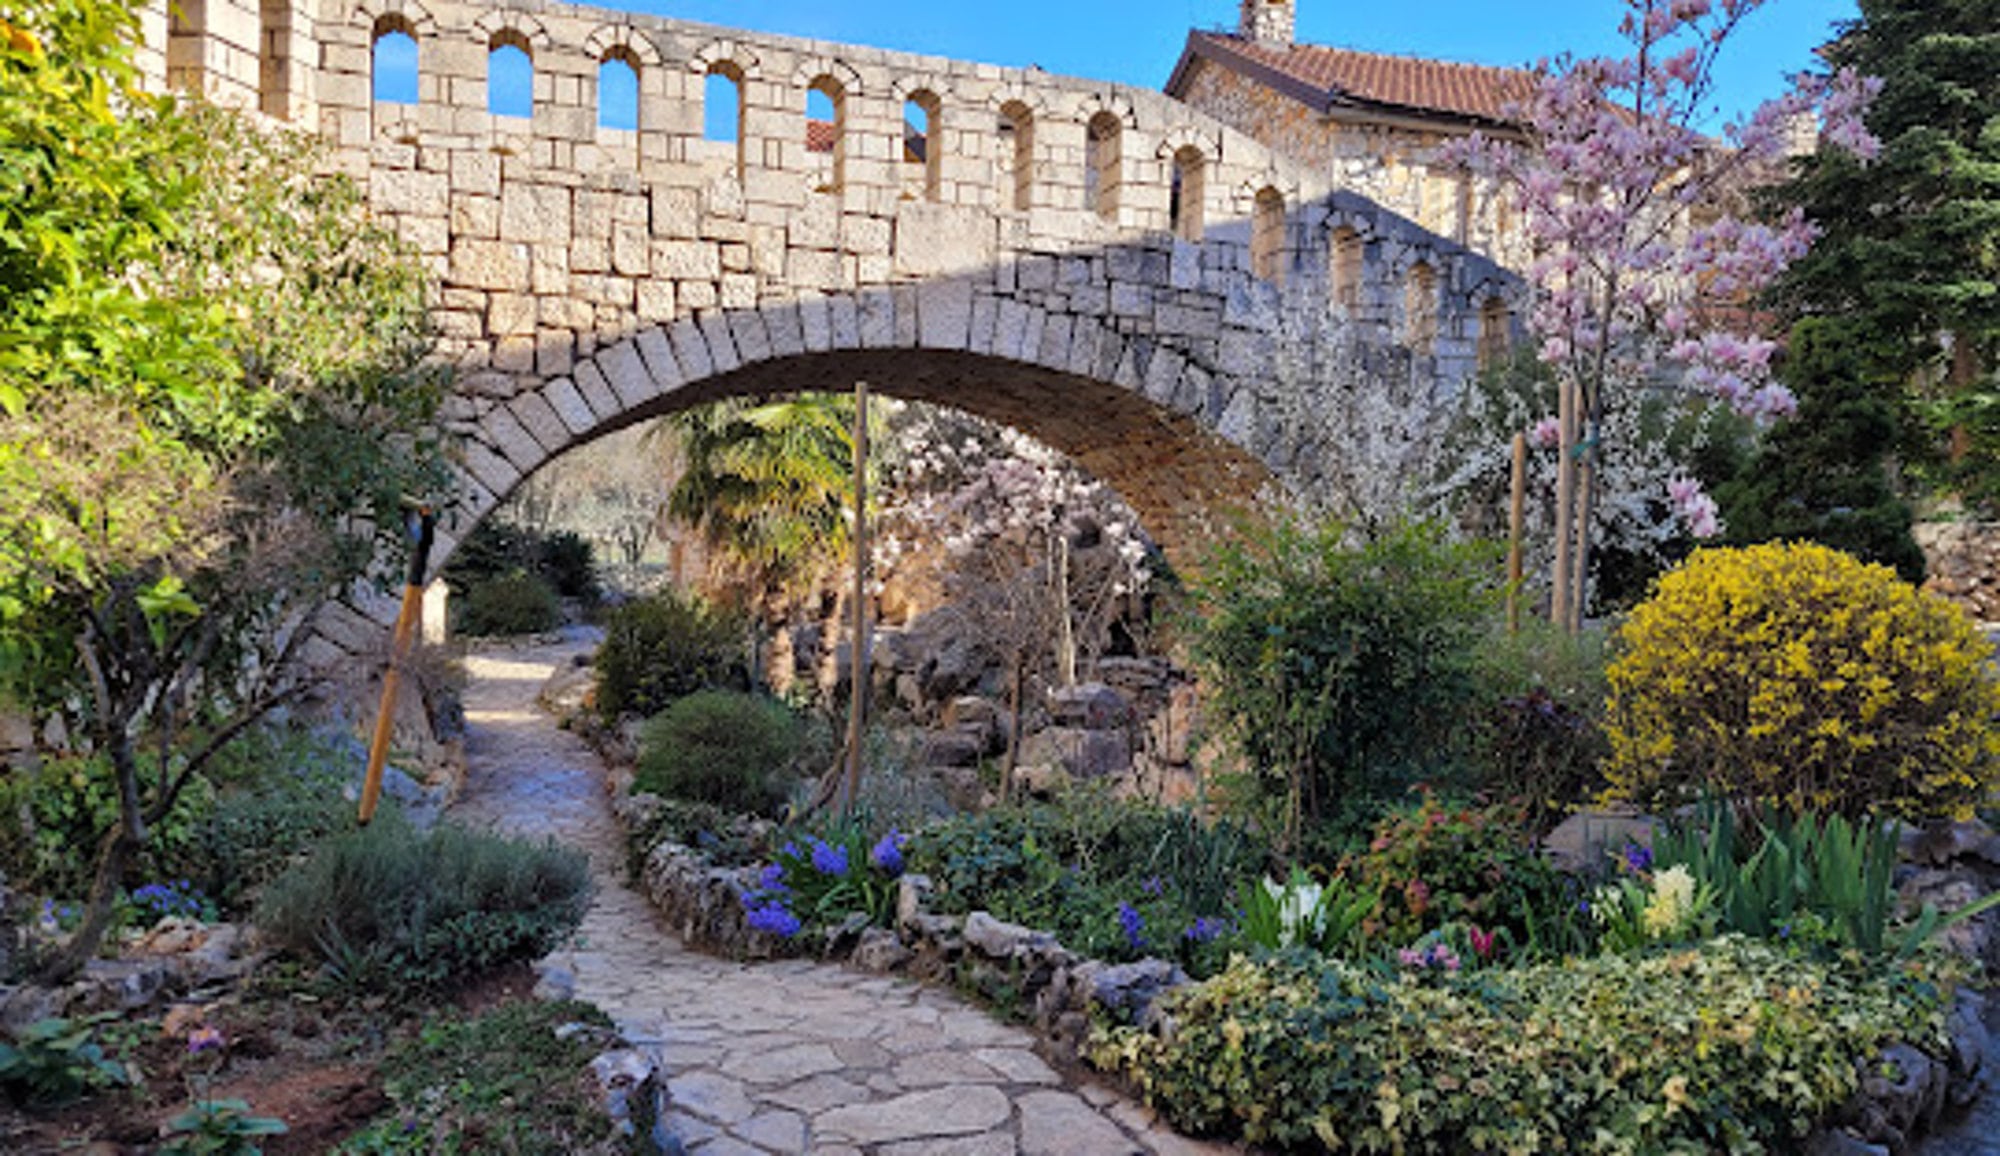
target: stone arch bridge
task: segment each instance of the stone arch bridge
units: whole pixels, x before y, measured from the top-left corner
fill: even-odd
[[[317,130],[438,277],[436,322],[460,373],[446,418],[462,444],[463,495],[437,558],[544,462],[603,433],[721,396],[846,389],[860,379],[882,394],[939,402],[1015,426],[1072,456],[1119,491],[1171,551],[1211,509],[1247,500],[1273,471],[1313,466],[1272,460],[1282,408],[1272,370],[1285,311],[1343,306],[1383,368],[1449,391],[1508,336],[1520,283],[1491,261],[1414,225],[1161,93],[1082,79],[531,0],[187,0],[146,14],[151,69],[162,82]],[[532,69],[529,116],[495,114],[488,73],[501,49],[524,53]],[[414,103],[376,99],[380,48],[406,37],[417,53]],[[600,107],[612,70],[626,70],[637,100],[618,117]],[[706,105],[733,102],[734,135],[715,132]]]

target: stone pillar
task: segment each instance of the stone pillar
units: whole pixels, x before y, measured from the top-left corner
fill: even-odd
[[[447,640],[447,621],[449,588],[443,577],[433,580],[424,590],[420,611],[421,639],[425,644],[434,646],[443,645]]]
[[[1295,26],[1294,0],[1241,0],[1240,36],[1253,42],[1287,46],[1294,44]]]

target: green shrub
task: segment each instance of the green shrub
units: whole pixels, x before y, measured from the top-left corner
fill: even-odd
[[[1818,545],[1799,543],[1701,551],[1659,582],[1656,593],[1635,609],[1618,634],[1622,653],[1610,668],[1608,779],[1616,796],[1659,807],[1709,795],[1858,818],[1880,811],[1920,822],[1962,816],[1989,800],[2000,769],[2000,687],[1992,672],[1993,649],[1961,611],[1897,579],[1893,573]]]
[[[612,613],[604,624],[605,636],[594,661],[598,672],[597,703],[600,714],[612,723],[624,716],[651,717],[676,699],[704,689],[749,690],[749,670],[745,659],[748,630],[746,621],[693,596],[667,592],[631,602]]]
[[[1215,716],[1245,767],[1234,801],[1296,848],[1301,831],[1319,825],[1357,796],[1379,795],[1391,784],[1416,773],[1434,774],[1452,763],[1480,691],[1475,659],[1496,605],[1488,550],[1445,542],[1435,526],[1401,526],[1361,542],[1340,525],[1290,523],[1252,530],[1214,553],[1203,565],[1193,591],[1204,618],[1193,627],[1193,651],[1207,682]]]
[[[97,851],[104,836],[120,819],[114,776],[106,759],[90,755],[48,759],[40,767],[0,771],[0,873],[14,890],[58,897],[81,897],[90,890]],[[191,782],[164,820],[149,827],[147,843],[135,867],[134,880],[200,877],[202,830],[217,805],[214,787],[205,779]]]
[[[337,1153],[559,1153],[606,1150],[613,1124],[593,1100],[588,1066],[614,1036],[608,1016],[590,1004],[564,1001],[511,1003],[476,1016],[448,1016],[426,1025],[418,1035],[391,1046],[381,1066],[385,1089],[394,1111],[336,1148]],[[652,1121],[634,1120],[643,1131]]]
[[[787,802],[798,779],[798,760],[806,749],[806,728],[794,712],[780,701],[744,692],[706,689],[678,700],[645,724],[641,734],[634,788],[670,798],[709,803],[738,813],[768,815],[775,813]]]
[[[0,1084],[16,1102],[44,1107],[69,1102],[95,1089],[129,1084],[133,1074],[129,1066],[108,1057],[96,1035],[97,1025],[116,1018],[115,1013],[105,1013],[77,1022],[62,1018],[43,1019],[11,1032],[0,1046]]]
[[[493,517],[479,523],[454,553],[444,575],[455,593],[461,594],[481,584],[521,571],[543,579],[559,596],[592,602],[601,595],[593,548],[587,539],[571,531],[537,532]]]
[[[937,888],[936,903],[943,912],[987,911],[1001,919],[1053,932],[1067,948],[1088,956],[1120,962],[1148,955],[1178,959],[1197,975],[1220,968],[1231,948],[1240,944],[1234,927],[1239,887],[1267,871],[1271,854],[1262,839],[1231,821],[1209,823],[1186,811],[1078,795],[1051,805],[1002,809],[934,824],[914,833],[909,854],[911,869],[929,876]]]
[[[1514,805],[1487,806],[1451,805],[1427,793],[1418,806],[1394,813],[1378,827],[1371,842],[1341,863],[1342,874],[1363,891],[1379,894],[1380,902],[1361,930],[1377,948],[1397,950],[1448,924],[1466,924],[1490,933],[1505,928],[1512,943],[1530,950],[1561,950],[1572,942],[1566,927],[1576,903],[1572,886],[1540,852],[1525,822],[1525,809]]]
[[[368,827],[323,844],[308,860],[276,879],[266,890],[256,910],[256,923],[282,947],[300,957],[323,959],[336,979],[351,989],[446,989],[505,963],[536,958],[555,947],[580,922],[589,894],[589,867],[583,854],[548,843],[535,844],[445,825],[421,836],[393,813],[383,813]]]
[[[195,833],[196,848],[189,861],[187,878],[229,914],[244,910],[256,892],[320,842],[352,826],[354,810],[343,791],[357,767],[350,764],[350,752],[311,735],[260,733],[240,738],[223,775],[226,782],[212,811]]]
[[[1531,825],[1538,833],[1551,828],[1575,808],[1601,796],[1604,786],[1600,766],[1609,747],[1602,728],[1606,695],[1606,639],[1602,631],[1592,629],[1576,635],[1540,621],[1524,623],[1518,633],[1497,633],[1485,643],[1482,660],[1488,693],[1493,696],[1477,720],[1473,758],[1481,788],[1486,794],[1526,804]]]
[[[459,632],[474,636],[508,636],[539,633],[555,629],[562,624],[562,610],[554,590],[540,576],[518,571],[481,582],[470,587],[458,602],[456,625]]]
[[[1636,957],[1609,955],[1462,975],[1393,973],[1295,954],[1254,961],[1238,957],[1222,975],[1164,997],[1165,1036],[1123,1026],[1097,1031],[1089,1049],[1095,1064],[1130,1077],[1177,1128],[1197,1133],[1239,1133],[1252,1143],[1364,1152],[1461,1153],[1470,1151],[1627,1153],[1795,1151],[1801,1137],[1842,1108],[1857,1089],[1861,1068],[1889,1042],[1904,1041],[1941,1056],[1949,1047],[1939,995],[1951,982],[1931,960],[1881,967],[1792,956],[1757,941],[1726,937],[1696,947]]]

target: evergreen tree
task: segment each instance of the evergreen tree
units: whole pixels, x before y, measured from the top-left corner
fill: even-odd
[[[1911,535],[1911,509],[1897,497],[1886,463],[1898,429],[1898,380],[1893,370],[1871,369],[1866,337],[1831,319],[1805,319],[1793,328],[1783,379],[1798,399],[1798,414],[1774,428],[1735,479],[1717,488],[1732,545],[1806,538],[1894,568],[1909,581],[1922,582],[1925,560]]]
[[[1941,404],[1927,407],[1941,428],[1953,429],[1954,480],[1972,497],[2000,497],[2000,381],[1994,376],[2000,352],[2000,0],[1860,0],[1861,17],[1824,51],[1827,61],[1881,78],[1882,86],[1865,119],[1883,146],[1872,164],[1826,148],[1807,160],[1781,197],[1804,210],[1824,231],[1807,257],[1793,265],[1775,300],[1796,315],[1832,317],[1852,336],[1843,345],[1867,357],[1868,365],[1843,371],[1853,388],[1873,380],[1886,396],[1903,384],[1942,385]],[[1883,448],[1896,438],[1893,430],[1880,440]]]

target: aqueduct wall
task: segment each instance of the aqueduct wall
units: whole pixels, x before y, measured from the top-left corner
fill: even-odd
[[[1282,412],[1272,371],[1282,317],[1340,302],[1387,372],[1416,374],[1438,390],[1454,389],[1509,329],[1519,282],[1490,261],[1356,196],[1327,187],[1315,172],[1157,92],[1047,74],[530,0],[493,4],[421,0],[182,0],[181,15],[148,14],[153,70],[164,82],[316,130],[438,277],[436,324],[461,373],[446,418],[463,443],[464,498],[443,548],[551,457],[612,429],[724,395],[847,388],[861,378],[881,393],[939,401],[1014,425],[1071,454],[1120,491],[1170,549],[1219,504],[1242,501],[1275,469],[1310,470],[1313,464],[1270,461]],[[531,115],[496,115],[487,83],[496,50],[524,52],[533,66]],[[397,36],[415,41],[416,102],[375,100],[378,47]],[[607,127],[599,78],[616,66],[636,80],[635,128]],[[735,137],[710,140],[706,102],[735,101]]]

